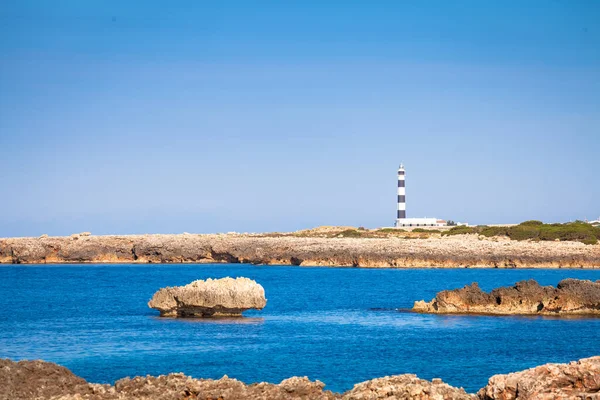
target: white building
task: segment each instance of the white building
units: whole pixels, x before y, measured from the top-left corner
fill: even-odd
[[[438,226],[446,226],[447,224],[446,220],[442,220],[435,218],[430,218],[424,217],[426,218],[405,218],[396,220],[396,227],[409,227]]]
[[[398,170],[397,208],[397,216],[395,224],[396,227],[412,227],[435,226],[447,226],[446,221],[435,218],[406,218],[406,206],[405,169],[402,163]]]

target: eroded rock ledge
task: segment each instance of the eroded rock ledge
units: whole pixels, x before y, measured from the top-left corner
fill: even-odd
[[[595,282],[587,280],[566,279],[559,282],[556,288],[551,286],[541,286],[534,280],[522,281],[517,283],[512,287],[504,287],[495,289],[488,293],[482,291],[476,282],[460,289],[440,291],[431,302],[419,301],[414,303],[413,311],[426,313],[453,314],[475,313],[481,314],[516,315],[600,315],[600,281]]]
[[[241,277],[235,279],[229,277],[217,279],[198,280],[184,286],[162,288],[156,292],[148,304],[149,307],[159,310],[161,316],[182,317],[204,317],[241,316],[244,311],[251,309],[259,310],[265,307],[266,303],[264,288],[253,280]]]
[[[600,357],[597,356],[565,364],[547,364],[515,373],[491,376],[487,385],[477,393],[480,400],[494,400],[498,399],[507,400],[527,400],[531,399],[542,400],[576,399],[585,400],[600,400]]]
[[[383,238],[336,238],[256,235],[248,234],[197,235],[193,234],[162,235],[94,236],[86,233],[67,237],[16,238],[0,239],[0,263],[210,263],[214,262],[295,265],[412,268],[426,267],[449,268],[465,267],[510,268],[600,268],[600,245],[586,245],[576,242],[536,242],[481,239],[473,235],[404,239],[395,237]]]
[[[408,374],[379,378],[357,384],[348,392],[341,394],[324,390],[325,385],[319,381],[311,381],[305,377],[293,377],[276,384],[262,382],[248,385],[226,376],[218,380],[206,379],[195,379],[179,373],[154,377],[150,376],[120,379],[113,385],[88,383],[62,366],[42,361],[13,361],[0,358],[0,399],[20,400],[25,399],[84,399],[105,400],[128,399],[163,400],[178,399],[215,399],[226,400],[259,399],[263,400],[306,399],[329,400],[333,399],[354,400],[388,399],[409,400],[510,400],[577,399],[600,400],[600,356],[563,364],[547,364],[520,372],[492,376],[487,385],[476,394],[468,394],[461,388],[455,388],[437,379],[430,381],[420,379],[414,375]]]

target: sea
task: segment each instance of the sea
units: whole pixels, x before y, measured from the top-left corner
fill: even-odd
[[[600,354],[600,318],[571,318],[507,316],[452,316],[416,314],[409,311],[415,300],[431,300],[439,290],[458,288],[476,281],[484,291],[532,278],[544,285],[555,285],[563,278],[600,280],[600,270],[552,269],[380,269],[261,266],[239,264],[113,265],[13,265],[0,267],[0,358],[45,360],[63,365],[90,382],[113,383],[122,377],[180,372],[198,378],[219,378],[225,375],[248,383],[263,381],[275,383],[292,376],[304,376],[324,382],[327,389],[339,392],[350,390],[355,383],[383,376],[410,373],[425,379],[440,378],[452,385],[474,392],[485,385],[490,376],[524,369],[549,362],[566,362]],[[265,288],[268,305],[262,311],[247,311],[243,319],[184,319],[162,318],[146,304],[160,287],[188,284],[193,280],[228,276],[253,278]]]

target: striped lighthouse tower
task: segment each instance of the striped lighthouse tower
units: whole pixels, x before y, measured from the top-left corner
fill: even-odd
[[[398,171],[398,178],[397,201],[397,217],[398,221],[397,221],[396,225],[399,225],[401,219],[406,219],[406,213],[405,190],[405,170],[403,164],[400,164]]]

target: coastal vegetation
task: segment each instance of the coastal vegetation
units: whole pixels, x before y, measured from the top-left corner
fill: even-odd
[[[398,228],[385,228],[369,230],[363,229],[363,230],[351,228],[353,229],[345,229],[341,231],[330,233],[329,237],[334,238],[383,238],[396,237],[410,239],[424,239],[429,238],[433,234],[440,234],[439,230],[419,228],[414,229],[410,231]]]
[[[546,224],[540,221],[531,220],[512,226],[477,226],[473,227],[463,226],[454,227],[449,230],[441,233],[445,236],[467,234],[476,234],[488,237],[493,237],[504,236],[514,240],[553,241],[578,241],[587,244],[596,244],[600,238],[600,228],[581,221],[577,221],[568,223],[560,223]]]
[[[380,228],[382,229],[378,229],[377,232],[382,233],[390,233],[407,232],[403,229],[399,228]]]
[[[341,232],[340,232],[336,235],[334,234],[335,236],[353,238],[357,238],[364,237],[366,236],[366,232],[357,230],[358,229],[348,229]]]
[[[343,227],[327,226],[289,233],[282,233],[260,234],[265,237],[283,237],[287,236],[304,237],[339,238],[390,238],[417,239],[438,238],[442,236],[448,236],[474,234],[485,238],[504,237],[519,241],[527,240],[534,241],[576,241],[591,245],[597,244],[600,239],[600,227],[592,225],[582,221],[578,221],[566,223],[554,223],[548,224],[535,220],[529,220],[516,225],[492,226],[483,225],[475,226],[461,225],[441,228],[429,227],[418,227],[410,229],[390,228],[369,229],[362,227],[357,228],[348,226]]]
[[[441,233],[441,231],[436,229],[431,229],[419,228],[415,228],[417,229],[413,229],[412,232],[419,233]]]

